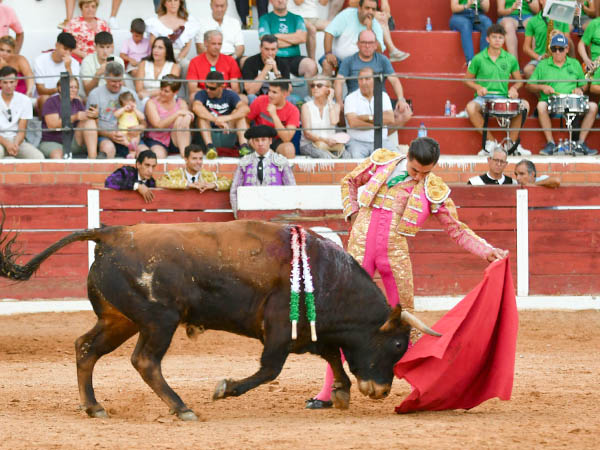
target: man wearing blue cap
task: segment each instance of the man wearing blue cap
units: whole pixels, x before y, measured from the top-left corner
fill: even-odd
[[[551,57],[541,60],[530,78],[527,88],[534,93],[539,93],[540,100],[537,105],[538,118],[547,142],[544,148],[539,153],[543,155],[549,155],[558,154],[558,149],[553,139],[551,130],[552,126],[548,109],[548,98],[555,94],[571,94],[582,95],[587,88],[587,83],[583,81],[585,76],[582,67],[576,59],[567,56],[568,40],[563,34],[557,34],[552,37],[550,45]],[[575,150],[576,154],[583,155],[597,155],[597,150],[588,148],[585,140],[594,121],[598,110],[598,105],[594,102],[589,102],[589,110],[585,113],[581,125],[581,130]],[[566,80],[564,81],[542,81],[540,80]]]

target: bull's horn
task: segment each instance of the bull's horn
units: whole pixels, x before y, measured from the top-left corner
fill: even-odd
[[[401,320],[407,323],[413,327],[427,334],[438,337],[443,336],[429,327],[422,321],[418,318],[407,311],[401,311]]]

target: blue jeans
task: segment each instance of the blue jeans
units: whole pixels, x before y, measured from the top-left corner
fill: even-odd
[[[488,44],[486,40],[486,34],[487,30],[492,24],[491,19],[482,13],[479,14],[480,24],[475,25],[474,22],[475,15],[474,10],[468,9],[466,11],[452,15],[449,24],[450,29],[459,32],[461,37],[461,43],[467,64],[471,61],[474,55],[474,50],[472,36],[473,30],[481,32],[480,43],[480,51],[487,48]]]

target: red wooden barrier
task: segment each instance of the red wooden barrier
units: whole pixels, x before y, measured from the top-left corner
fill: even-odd
[[[536,189],[529,190],[530,291],[537,294],[553,295],[556,291],[576,295],[594,294],[600,292],[600,209],[583,209],[586,207],[600,207],[600,186],[591,186],[586,188],[570,186],[556,190]],[[555,207],[578,207],[582,209],[549,209]]]
[[[600,192],[600,186],[573,186],[554,190],[529,188],[530,293],[550,295],[588,295],[600,293],[600,229],[599,218]],[[7,207],[5,229],[19,229],[24,261],[73,230],[87,227],[87,185],[5,185],[0,188],[0,202]],[[104,225],[163,222],[232,220],[227,193],[204,193],[157,190],[154,203],[146,204],[137,193],[100,190],[100,220]],[[467,292],[479,281],[486,263],[467,253],[450,240],[437,221],[431,217],[416,238],[409,240],[414,268],[416,295],[457,295]],[[455,186],[451,196],[459,207],[459,216],[482,237],[497,246],[509,249],[512,254],[512,271],[516,274],[515,187],[477,187]],[[15,283],[0,279],[0,298],[52,298],[68,296],[86,297],[85,280],[87,272],[87,244],[75,243],[60,251],[44,264],[33,279],[25,283]],[[345,244],[348,236],[348,226],[338,210],[318,211],[298,211],[239,211],[239,217],[301,224],[306,227],[325,226],[338,233]],[[556,206],[581,206],[581,209],[550,209]]]
[[[6,217],[4,230],[19,230],[20,235],[18,240],[23,256],[17,260],[21,263],[26,262],[32,255],[36,254],[73,230],[85,228],[87,224],[87,191],[90,186],[81,184],[66,185],[3,185],[0,189],[0,204],[5,207]],[[87,246],[83,243],[76,243],[61,250],[51,257],[50,262],[42,265],[40,269],[30,281],[23,283],[17,283],[6,280],[0,280],[0,298],[33,298],[82,297],[86,296],[85,281],[87,273]]]

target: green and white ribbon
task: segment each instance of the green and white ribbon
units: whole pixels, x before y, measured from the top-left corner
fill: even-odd
[[[312,277],[310,269],[309,260],[306,250],[306,231],[302,228],[300,228],[301,242],[301,249],[304,283],[304,287],[306,311],[307,318],[310,322],[311,334],[311,341],[317,341],[316,328],[316,313],[314,295],[314,289]]]
[[[292,331],[291,336],[292,340],[297,340],[297,325],[299,318],[299,304],[301,287],[300,284],[300,261],[302,261],[302,273],[304,280],[304,293],[307,319],[309,320],[311,331],[311,341],[317,341],[316,326],[316,313],[314,297],[314,289],[308,256],[306,250],[306,233],[304,229],[298,226],[291,229],[292,264],[291,275],[290,310],[289,316],[292,326]]]

